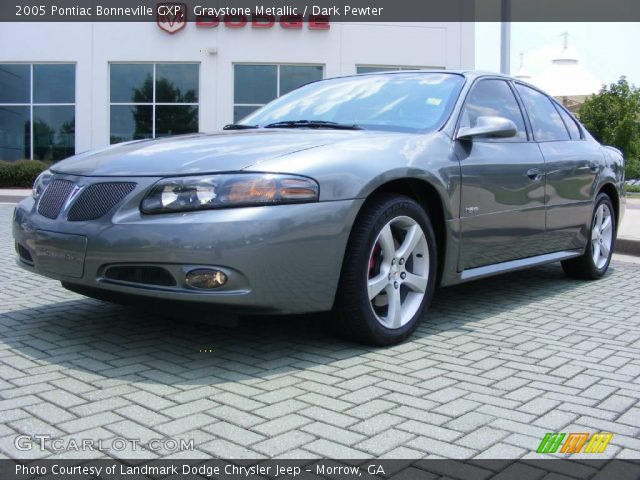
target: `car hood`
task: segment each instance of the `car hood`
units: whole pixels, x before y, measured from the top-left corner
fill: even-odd
[[[102,150],[85,152],[57,163],[50,169],[56,173],[90,176],[157,176],[195,174],[242,170],[258,162],[272,159],[304,150],[335,143],[347,141],[377,133],[362,131],[267,129],[254,130],[224,131],[219,133],[186,135],[159,139],[134,141],[112,146]]]

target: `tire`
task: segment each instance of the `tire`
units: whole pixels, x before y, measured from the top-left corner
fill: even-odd
[[[609,266],[616,239],[616,223],[615,212],[610,197],[604,193],[600,193],[596,198],[589,234],[589,240],[585,252],[582,256],[560,262],[564,271],[569,277],[578,279],[593,280],[601,278],[606,272]]]
[[[437,253],[435,236],[429,217],[420,205],[406,196],[383,194],[368,200],[354,224],[345,254],[334,310],[337,321],[334,325],[339,333],[362,343],[379,346],[393,345],[403,341],[415,330],[433,294],[437,268]]]

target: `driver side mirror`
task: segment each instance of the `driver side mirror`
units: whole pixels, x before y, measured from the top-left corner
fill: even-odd
[[[456,139],[461,140],[471,140],[476,137],[495,138],[505,138],[514,137],[517,133],[517,128],[514,122],[504,117],[490,116],[481,116],[477,118],[476,125],[472,127],[459,128]]]

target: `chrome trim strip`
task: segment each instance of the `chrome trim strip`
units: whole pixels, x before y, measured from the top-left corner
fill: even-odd
[[[579,256],[585,252],[578,250],[570,250],[557,252],[521,259],[501,263],[474,268],[462,271],[460,277],[461,281],[469,281],[488,276],[522,269],[530,267],[559,261]]]

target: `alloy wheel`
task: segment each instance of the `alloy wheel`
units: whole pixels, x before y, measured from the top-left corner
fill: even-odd
[[[602,269],[606,264],[608,260],[612,245],[613,237],[613,225],[611,211],[609,207],[606,203],[601,203],[598,207],[595,214],[592,227],[591,244],[592,256],[594,264],[598,269]]]
[[[379,322],[387,328],[394,329],[400,328],[409,322],[419,309],[427,290],[430,266],[429,251],[426,237],[421,227],[413,218],[406,216],[399,216],[389,221],[380,231],[370,252],[367,284],[368,296],[373,313]]]

